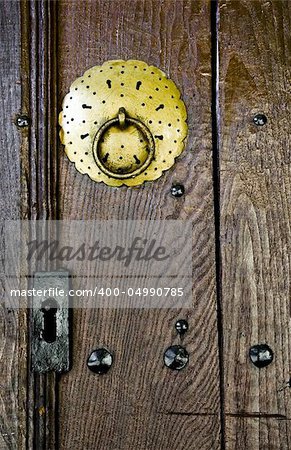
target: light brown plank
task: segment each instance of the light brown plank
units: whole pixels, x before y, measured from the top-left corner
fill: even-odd
[[[2,94],[0,105],[1,115],[0,122],[1,132],[1,163],[0,215],[2,220],[18,220],[26,215],[25,194],[25,179],[22,165],[23,149],[21,144],[23,136],[27,136],[27,130],[16,128],[16,117],[21,111],[22,104],[21,91],[21,31],[20,8],[19,2],[2,2],[0,15],[1,19],[1,44],[0,51],[1,57],[0,80]],[[0,449],[26,448],[26,412],[27,390],[27,334],[26,311],[8,308],[5,304],[7,297],[4,291],[4,278],[1,284],[0,355],[1,388],[0,403]],[[2,232],[1,241],[1,252],[2,256],[0,272],[2,276],[5,272],[5,263],[3,250],[5,245],[5,238]],[[12,289],[18,287],[17,279],[11,282]]]
[[[291,25],[290,2],[280,1],[219,1],[220,106],[221,114],[220,120],[221,210],[222,293],[224,324],[224,358],[226,413],[240,416],[257,414],[286,417],[282,424],[273,419],[237,418],[226,419],[228,448],[251,449],[255,448],[274,449],[288,448],[290,442],[291,393],[289,389],[277,392],[290,377],[290,357],[291,351],[290,328],[290,273],[291,229],[290,110]],[[267,343],[274,351],[274,362],[266,368],[259,369],[252,365],[248,357],[249,347],[258,343]],[[255,113],[264,113],[269,121],[264,127],[255,126],[252,121]]]
[[[193,310],[114,310],[74,311],[73,344],[73,367],[71,372],[62,376],[59,384],[60,449],[122,449],[126,450],[147,449],[217,449],[220,444],[220,416],[218,353],[216,318],[214,236],[212,181],[211,123],[210,4],[204,1],[134,1],[59,2],[59,77],[60,99],[64,96],[73,80],[88,68],[109,59],[140,59],[158,66],[169,74],[181,89],[188,108],[190,131],[187,150],[171,170],[159,180],[136,189],[113,189],[101,184],[95,184],[86,177],[79,174],[60,149],[60,210],[62,219],[188,219],[193,221]],[[175,374],[163,366],[162,355],[168,344],[180,342],[174,330],[175,321],[181,317],[188,318],[190,329],[183,342],[190,353],[190,365],[183,371]],[[90,351],[100,344],[108,346],[116,354],[116,363],[109,374],[103,377],[94,376],[86,367],[86,359]],[[186,193],[182,199],[171,198],[170,187],[175,181],[185,185]]]

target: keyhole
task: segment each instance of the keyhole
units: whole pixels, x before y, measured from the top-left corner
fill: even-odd
[[[57,301],[53,298],[47,298],[42,304],[41,310],[43,314],[43,320],[42,339],[48,343],[56,342],[57,333],[57,329],[56,314],[59,307]]]

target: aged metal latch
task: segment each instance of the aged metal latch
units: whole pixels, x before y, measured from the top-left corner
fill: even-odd
[[[61,372],[68,371],[70,363],[69,358],[69,273],[64,271],[57,272],[39,272],[34,275],[33,306],[32,314],[33,320],[31,351],[32,370],[41,373],[50,371]]]

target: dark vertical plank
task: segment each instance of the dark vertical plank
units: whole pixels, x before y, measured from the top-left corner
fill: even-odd
[[[0,196],[0,214],[1,220],[8,219],[19,219],[21,214],[20,207],[20,139],[19,132],[14,124],[16,115],[20,111],[21,103],[20,64],[20,15],[18,2],[2,2],[0,10],[0,87],[1,91],[0,108],[1,146],[0,171],[1,175]],[[1,282],[0,327],[0,446],[1,450],[15,449],[19,438],[20,446],[23,441],[23,427],[21,422],[23,411],[20,407],[21,403],[19,401],[21,394],[22,386],[19,382],[18,373],[20,364],[19,357],[22,353],[18,342],[19,332],[19,326],[22,321],[22,314],[15,310],[7,309],[5,305],[5,291]],[[1,257],[0,268],[1,274],[5,273],[3,265],[3,261]],[[1,236],[1,249],[4,243]]]
[[[290,119],[291,17],[290,1],[227,1],[221,0],[219,4],[220,23],[219,28],[220,84],[221,196],[222,293],[224,317],[224,369],[225,373],[227,448],[251,449],[255,448],[286,449],[291,447],[291,402],[289,389],[279,390],[290,377],[291,350],[290,329],[290,277],[291,221]],[[260,370],[250,363],[248,353],[250,346],[259,343],[267,343],[274,351],[274,363]],[[257,126],[252,122],[256,113],[264,113],[268,120],[265,126]]]
[[[216,310],[213,202],[212,188],[210,3],[203,1],[148,0],[120,1],[99,0],[78,2],[59,1],[58,48],[60,102],[73,80],[90,67],[109,59],[140,59],[158,66],[172,77],[181,89],[188,108],[189,120],[189,137],[187,150],[171,170],[159,180],[136,189],[125,188],[113,189],[101,184],[95,184],[87,177],[81,175],[67,159],[60,146],[60,214],[62,219],[188,219],[193,221],[193,309],[184,310],[75,310],[73,333],[73,366],[71,372],[62,376],[59,384],[60,448],[113,449],[135,450],[140,449],[218,449],[220,445],[220,404]],[[183,342],[190,353],[190,363],[187,369],[177,374],[162,366],[162,354],[169,343],[179,343],[174,328],[175,321],[181,317],[188,318],[190,329]],[[96,377],[86,369],[87,354],[101,343],[112,349],[119,359],[108,376]],[[180,199],[171,198],[170,187],[175,181],[185,185],[186,195]]]
[[[56,31],[57,11],[57,2],[49,1],[21,2],[22,44],[22,110],[29,116],[31,124],[29,128],[29,132],[23,135],[22,144],[22,159],[23,175],[26,182],[22,193],[24,208],[23,217],[33,221],[38,220],[57,219],[58,202],[57,189],[58,178],[57,173],[57,167],[58,159],[56,155],[58,138],[57,133],[57,35]],[[54,373],[44,374],[35,374],[30,371],[30,354],[28,350],[28,377],[27,384],[29,393],[26,412],[27,420],[27,448],[50,449],[56,448],[56,404],[57,400],[56,383],[56,377]],[[32,271],[47,270],[47,267],[35,266]],[[28,325],[30,328],[30,314],[28,313]]]

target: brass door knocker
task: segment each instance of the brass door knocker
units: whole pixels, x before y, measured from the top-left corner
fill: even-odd
[[[111,186],[139,186],[145,181],[151,181],[158,178],[174,164],[176,158],[183,150],[187,133],[187,113],[179,91],[174,82],[166,77],[162,71],[141,61],[121,61],[108,61],[101,66],[97,66],[90,69],[73,83],[63,102],[63,109],[58,119],[61,126],[60,137],[70,160],[74,162],[78,171],[89,175],[95,182],[103,182]]]

